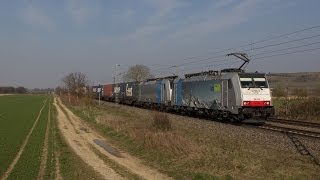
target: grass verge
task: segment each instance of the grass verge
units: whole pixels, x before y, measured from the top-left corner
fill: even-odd
[[[74,113],[83,119],[107,138],[111,144],[130,153],[131,154],[140,158],[147,164],[176,179],[215,179],[219,178],[226,179],[265,179],[267,178],[272,179],[276,178],[285,179],[313,179],[317,177],[319,167],[313,164],[310,160],[284,148],[276,149],[278,148],[273,141],[279,141],[285,144],[287,140],[278,140],[271,135],[254,130],[249,130],[244,128],[218,123],[209,122],[181,116],[171,115],[167,115],[171,122],[171,129],[162,131],[153,127],[153,112],[147,110],[124,106],[105,103],[104,108],[94,108],[93,115],[88,116],[87,107],[79,105],[68,106]],[[109,110],[115,110],[119,112],[113,112]],[[125,114],[133,114],[129,117]]]
[[[122,118],[140,118],[142,117],[134,112],[128,111],[123,111],[123,109],[118,107],[112,107],[108,108],[102,107],[102,111],[96,109],[88,116],[89,113],[85,111],[86,108],[82,108],[78,106],[72,106],[65,101],[64,100],[64,104],[78,116],[84,120],[89,123],[90,126],[100,132],[115,145],[126,150],[131,154],[140,158],[146,162],[144,163],[157,169],[161,172],[169,175],[177,179],[216,179],[217,176],[203,172],[196,171],[192,172],[185,169],[185,166],[177,166],[173,167],[172,160],[174,161],[177,160],[176,153],[169,153],[162,151],[164,149],[148,148],[153,145],[145,140],[147,139],[137,141],[126,133],[121,131],[117,131],[105,124],[97,123],[95,115],[100,115],[107,112],[119,118],[118,121]],[[154,128],[153,122],[150,122],[149,127],[158,134],[160,139],[167,137],[162,137],[162,135],[166,136],[168,133],[163,133],[158,129]],[[183,151],[183,144],[174,145],[175,151]],[[169,132],[168,131],[170,139],[175,139],[174,135]],[[147,138],[152,136],[146,132],[145,137]],[[175,143],[173,140],[167,147]],[[132,116],[127,115],[132,113]],[[169,129],[165,128],[166,132]],[[180,146],[179,149],[175,147]],[[230,177],[228,176],[222,176],[225,177]],[[183,154],[186,156],[188,154]],[[138,131],[141,129],[137,129]]]

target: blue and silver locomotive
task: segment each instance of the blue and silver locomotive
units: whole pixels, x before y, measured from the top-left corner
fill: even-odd
[[[120,103],[153,108],[169,111],[181,112],[189,114],[202,115],[218,120],[228,120],[234,122],[241,122],[250,121],[248,122],[265,121],[269,117],[274,115],[274,110],[271,99],[271,94],[268,82],[265,74],[261,73],[247,73],[240,69],[227,69],[219,71],[210,71],[191,74],[186,74],[184,78],[174,76],[151,79],[141,82],[132,82],[103,85],[105,87],[102,95],[103,99],[115,101],[116,100]]]

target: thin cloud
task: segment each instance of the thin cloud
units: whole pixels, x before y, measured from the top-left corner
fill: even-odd
[[[80,25],[86,24],[86,23],[99,14],[99,6],[92,1],[84,0],[67,0],[65,6],[65,11],[66,13],[73,23]]]
[[[131,9],[128,9],[124,11],[113,11],[112,14],[112,18],[120,22],[125,23],[129,23],[134,17],[136,13],[135,11]]]
[[[22,17],[25,23],[33,27],[33,28],[44,29],[49,31],[53,31],[56,28],[55,25],[47,15],[39,9],[34,7],[34,6],[29,5],[26,9],[23,10]]]
[[[227,7],[236,2],[234,1],[236,0],[219,0],[215,2],[214,3],[213,8],[215,9],[219,9]]]
[[[181,5],[177,0],[147,0],[145,1],[156,9],[156,11],[155,15],[151,17],[151,19],[164,17],[171,13],[173,10]]]
[[[227,10],[218,11],[218,13],[210,15],[209,13],[210,18],[206,18],[205,20],[198,22],[190,22],[189,25],[179,29],[170,35],[168,36],[171,38],[181,38],[185,37],[200,36],[198,35],[204,36],[210,33],[217,32],[222,30],[242,23],[247,21],[254,16],[254,12],[255,14],[258,7],[260,1],[252,0],[247,0],[239,3],[233,6],[231,0],[227,3],[218,5],[220,8],[228,6]],[[217,9],[217,4],[213,8]]]
[[[145,25],[147,26],[140,27],[137,31],[132,34],[128,36],[128,39],[144,39],[156,33],[158,33],[162,31],[167,29],[167,27],[165,26],[149,25]]]
[[[145,0],[146,4],[150,5],[151,7],[155,9],[154,13],[150,15],[150,17],[146,19],[145,23],[137,28],[134,32],[130,34],[125,38],[123,39],[146,39],[151,36],[157,33],[168,30],[170,28],[168,24],[167,19],[174,11],[176,9],[183,6],[184,4],[179,2],[178,0]]]
[[[223,0],[215,1],[199,10],[189,11],[189,13],[181,17],[184,8],[188,9],[192,8],[192,4],[188,4],[183,1],[175,0],[144,0],[145,4],[149,6],[153,11],[147,15],[150,17],[145,19],[144,22],[131,31],[118,37],[111,37],[106,39],[115,39],[120,43],[122,42],[126,44],[129,40],[147,44],[156,40],[158,44],[163,43],[167,43],[172,40],[176,42],[180,40],[191,40],[195,39],[197,40],[208,37],[210,34],[232,28],[236,26],[251,20],[256,17],[264,13],[278,1],[276,0],[271,0],[267,2],[260,0],[244,0],[240,1],[236,0]],[[136,13],[140,13],[137,10]]]
[[[146,4],[155,9],[154,13],[150,14],[150,17],[146,19],[145,23],[136,28],[134,32],[128,34],[126,39],[138,39],[140,40],[153,38],[154,35],[165,32],[166,36],[165,39],[188,38],[205,36],[210,33],[217,32],[227,28],[229,28],[247,21],[252,17],[261,3],[259,0],[246,0],[242,1],[228,0],[221,0],[212,3],[210,8],[206,11],[199,13],[192,12],[183,19],[172,21],[169,19],[180,13],[179,9],[189,6],[186,2],[175,0],[145,0]]]

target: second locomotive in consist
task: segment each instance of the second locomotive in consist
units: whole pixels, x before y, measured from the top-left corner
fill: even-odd
[[[218,120],[227,120],[235,122],[258,122],[264,121],[269,117],[275,114],[271,99],[271,94],[268,82],[265,75],[261,73],[246,73],[240,68],[238,69],[227,69],[220,71],[210,71],[192,74],[186,74],[184,79],[174,76],[147,80],[142,82],[132,82],[113,84],[102,85],[100,93],[102,99],[109,101],[114,101],[125,104],[140,106],[152,107],[168,111],[184,112],[190,114],[206,115]]]

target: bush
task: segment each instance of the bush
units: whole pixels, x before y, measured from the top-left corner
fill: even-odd
[[[314,93],[316,96],[320,96],[320,84],[318,84],[315,89],[314,92]]]
[[[276,107],[277,116],[282,117],[288,118],[303,119],[303,118],[310,119],[319,119],[320,115],[320,98],[312,97],[307,98],[299,97],[301,98],[289,99],[291,100],[287,99],[277,108]]]
[[[158,112],[154,112],[153,117],[153,124],[152,124],[155,129],[158,130],[166,131],[167,130],[171,130],[172,126],[171,128],[171,122],[167,115],[167,114],[162,113]]]
[[[278,86],[272,89],[272,96],[277,97],[286,97],[287,96],[287,92],[286,88],[285,88],[282,86]]]

